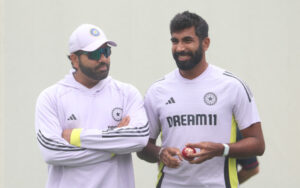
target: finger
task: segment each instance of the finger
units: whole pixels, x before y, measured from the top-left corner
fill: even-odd
[[[177,148],[168,148],[168,150],[167,150],[169,154],[173,155],[172,156],[176,155],[180,153],[180,150]]]
[[[179,159],[172,156],[171,157],[170,155],[169,160],[172,166],[176,167],[179,166],[180,162],[180,160]]]
[[[202,155],[206,152],[204,150],[200,150],[200,152],[192,153],[188,153],[187,156],[190,157],[199,157],[204,156]]]
[[[188,162],[191,164],[199,164],[207,160],[207,158],[205,157],[197,157],[199,158],[195,158],[195,159]]]
[[[122,126],[127,126],[129,124],[130,118],[131,117],[127,116],[123,118],[122,121]]]
[[[172,160],[168,160],[168,161],[167,164],[168,162],[168,167],[175,168],[179,167],[180,163],[178,159],[170,159]]]
[[[182,152],[177,152],[177,156],[178,156],[180,161],[183,161],[183,157],[181,153]]]
[[[127,126],[130,122],[130,118],[131,117],[127,116],[125,118],[125,125]]]
[[[201,152],[193,153],[189,153],[188,156],[189,157],[193,159],[193,160],[188,161],[192,164],[197,164],[201,163],[209,158],[207,156],[207,151],[204,150],[206,149],[202,149],[202,150],[199,151]]]
[[[127,116],[123,118],[118,125],[118,128],[125,126],[127,126],[128,125],[130,121],[130,117],[128,116]]]
[[[171,163],[167,157],[164,157],[162,160],[163,163],[168,167],[172,168],[172,164]]]
[[[169,151],[168,149],[169,154],[171,154],[172,159],[176,159],[177,163],[180,163],[180,161],[183,161],[183,157],[180,150],[177,148],[169,148]],[[172,157],[173,156],[178,156],[179,159]]]
[[[171,168],[177,168],[180,164],[180,160],[179,160],[171,155],[167,152],[164,152],[162,156],[162,160],[165,165]]]
[[[125,119],[122,119],[118,125],[117,128],[118,126],[118,128],[123,126]]]
[[[172,157],[171,162],[174,168],[176,168],[180,166],[182,160],[176,157]]]
[[[168,167],[173,168],[178,168],[179,167],[179,163],[170,163],[172,164]]]
[[[186,147],[196,148],[200,148],[201,150],[201,143],[188,143],[187,142]]]

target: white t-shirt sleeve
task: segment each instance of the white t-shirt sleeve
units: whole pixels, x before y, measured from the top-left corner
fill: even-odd
[[[138,151],[145,147],[148,141],[149,135],[149,128],[148,121],[144,107],[144,104],[141,96],[137,89],[129,85],[124,88],[125,101],[124,109],[124,114],[123,119],[126,115],[130,117],[130,121],[129,125],[120,128],[116,128],[112,130],[83,129],[80,135],[81,148],[82,147],[94,149],[110,152],[117,154],[125,154]]]
[[[110,152],[90,150],[89,149],[76,147],[71,145],[61,137],[62,132],[62,128],[60,125],[55,103],[55,97],[48,93],[44,91],[42,92],[37,101],[36,107],[35,120],[35,128],[39,145],[43,156],[45,161],[49,164],[53,165],[70,166],[83,166],[97,163],[111,159],[112,155]]]
[[[260,119],[255,101],[253,96],[252,95],[250,90],[245,83],[238,83],[237,86],[237,91],[236,95],[234,108],[233,110],[234,116],[239,126],[240,130],[244,129],[250,126],[254,123],[260,122]]]
[[[150,131],[150,135],[149,137],[153,139],[157,139],[161,131],[161,127],[158,113],[158,109],[156,109],[157,106],[155,102],[155,97],[158,95],[155,95],[155,92],[153,88],[150,88],[145,96],[145,100],[144,98],[145,103],[145,107],[146,111],[149,121]]]

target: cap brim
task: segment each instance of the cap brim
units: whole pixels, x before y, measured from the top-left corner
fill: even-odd
[[[113,41],[107,41],[108,44],[115,47],[118,45]]]
[[[90,52],[95,50],[102,46],[103,44],[107,43],[112,46],[117,46],[117,44],[115,42],[106,40],[98,40],[94,42],[88,46],[83,49],[80,49],[87,52]]]

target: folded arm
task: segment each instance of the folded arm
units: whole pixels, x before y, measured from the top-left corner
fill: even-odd
[[[82,166],[97,163],[111,159],[112,153],[104,151],[99,151],[83,148],[79,148],[71,145],[67,142],[61,137],[62,131],[58,118],[56,107],[55,99],[47,94],[48,93],[43,92],[38,99],[36,107],[35,122],[35,127],[38,143],[43,156],[46,163],[53,165],[72,166]]]
[[[98,150],[105,151],[117,154],[124,154],[139,151],[146,146],[149,136],[149,130],[148,121],[144,107],[144,104],[141,96],[135,88],[130,87],[127,94],[124,94],[125,96],[124,114],[127,115],[123,119],[119,124],[117,128],[111,130],[89,129],[75,129],[71,130],[70,137],[69,143],[75,146]],[[69,139],[67,136],[65,140]]]

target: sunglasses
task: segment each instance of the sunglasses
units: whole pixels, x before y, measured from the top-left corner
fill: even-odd
[[[97,61],[101,58],[102,54],[107,58],[111,55],[111,47],[109,46],[105,46],[107,47],[97,49],[97,50],[90,52],[80,51],[75,54],[78,56],[79,56],[83,54],[87,55],[90,60],[97,60]]]

